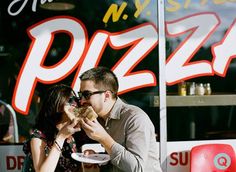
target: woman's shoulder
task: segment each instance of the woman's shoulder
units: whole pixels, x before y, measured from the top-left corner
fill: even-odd
[[[29,138],[24,142],[23,146],[23,150],[25,153],[26,154],[30,153],[31,151],[30,143],[32,139],[37,138],[44,141],[45,143],[46,141],[46,137],[40,130],[36,129],[34,129],[31,134],[30,137],[31,138]]]
[[[46,140],[46,138],[45,134],[41,131],[37,129],[36,130],[35,128],[31,134],[30,138],[32,139],[33,138],[37,138],[41,139]]]

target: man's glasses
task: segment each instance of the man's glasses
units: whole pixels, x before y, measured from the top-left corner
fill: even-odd
[[[86,98],[84,99],[89,100],[92,95],[96,94],[100,94],[105,92],[107,91],[98,91],[92,92],[88,91],[84,91],[82,92],[78,92],[78,95],[79,99]]]

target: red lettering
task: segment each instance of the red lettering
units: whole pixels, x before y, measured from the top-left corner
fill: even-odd
[[[180,161],[179,161],[180,165],[184,166],[188,164],[188,152],[181,152],[179,153],[179,159]],[[183,155],[183,154],[185,154]],[[184,156],[185,155],[185,156]]]
[[[170,161],[170,165],[175,166],[179,165],[184,166],[188,165],[189,161],[189,152],[174,152],[170,154],[170,159],[174,161]]]
[[[26,156],[17,156],[17,163],[18,161],[17,166],[18,170],[22,169],[23,164],[25,157]]]
[[[170,162],[170,165],[175,166],[178,164],[178,152],[174,152],[170,154],[170,158],[173,160],[174,160],[174,162]]]
[[[6,159],[6,164],[7,170],[12,170],[16,169],[17,163],[17,161],[15,157],[13,156],[7,156]]]

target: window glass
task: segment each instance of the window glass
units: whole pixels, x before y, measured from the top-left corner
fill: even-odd
[[[235,128],[233,124],[235,120],[235,106],[232,106],[235,98],[229,99],[228,95],[235,94],[236,86],[234,80],[236,74],[235,61],[234,57],[235,55],[233,41],[235,34],[235,16],[229,14],[234,14],[236,7],[236,1],[221,1],[215,0],[199,1],[183,0],[185,1],[165,0],[166,40],[167,64],[167,94],[170,96],[180,95],[177,103],[183,105],[178,107],[168,106],[168,140],[214,139],[235,138]],[[199,86],[206,86],[207,82],[211,89],[211,98],[198,96],[202,94]],[[195,95],[191,95],[190,88],[194,81],[196,89]]]
[[[150,103],[153,102],[153,95],[158,95],[158,67],[157,38],[157,0],[129,0],[125,1],[115,0],[89,0],[81,0],[25,1],[20,1],[10,0],[1,2],[0,9],[0,90],[0,99],[12,105],[17,113],[19,132],[22,140],[29,135],[31,129],[35,122],[38,110],[47,90],[52,84],[59,83],[63,83],[76,86],[76,80],[79,70],[84,70],[92,67],[96,65],[105,66],[117,71],[120,75],[118,77],[122,78],[130,76],[129,82],[123,81],[120,93],[121,98],[132,104],[138,105],[147,112],[155,124],[158,133],[158,116],[157,107],[150,107]],[[70,53],[74,53],[71,58],[77,59],[66,65],[56,72],[54,69],[62,64],[69,58]]]

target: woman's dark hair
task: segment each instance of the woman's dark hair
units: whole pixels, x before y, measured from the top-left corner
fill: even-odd
[[[41,108],[37,117],[35,128],[41,131],[45,134],[48,141],[53,141],[55,136],[56,135],[58,131],[56,127],[57,124],[62,118],[64,104],[67,102],[73,91],[71,87],[68,86],[63,84],[59,84],[54,86],[49,89],[44,100]]]

